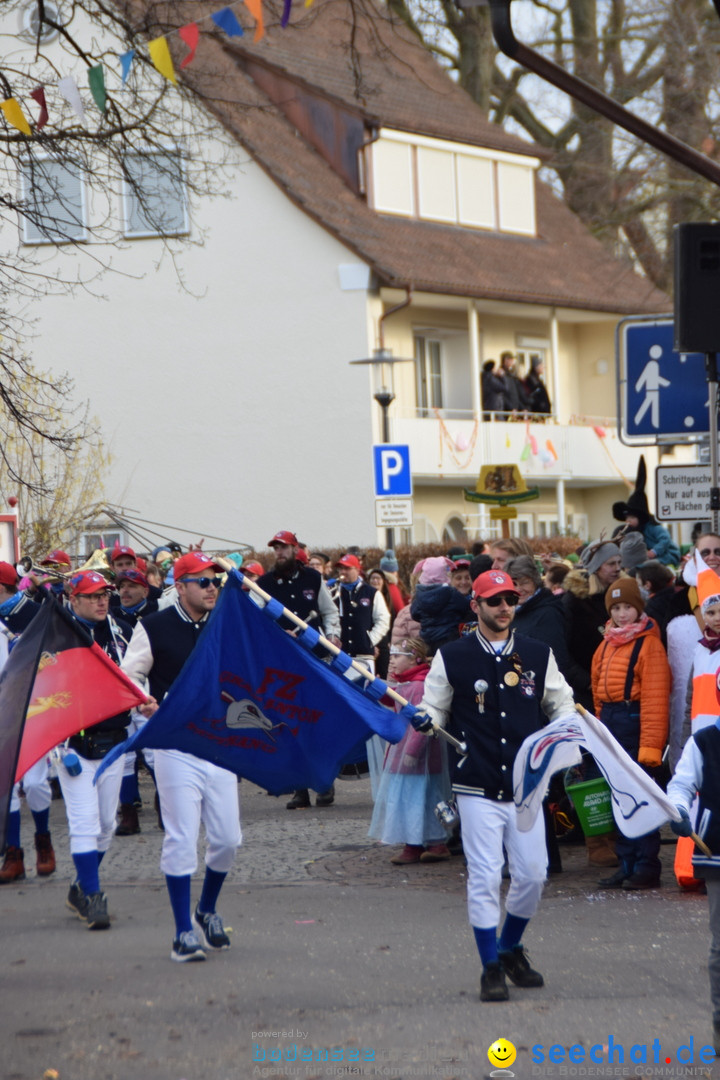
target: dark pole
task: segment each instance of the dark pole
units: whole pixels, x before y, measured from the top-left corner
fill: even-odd
[[[395,397],[394,392],[384,389],[377,392],[374,396],[381,408],[382,412],[382,441],[385,445],[390,443],[389,418],[389,407]],[[394,529],[391,527],[386,527],[386,548],[394,550],[395,543],[394,534]]]
[[[698,151],[640,118],[625,108],[601,91],[573,75],[520,42],[515,37],[511,23],[510,8],[511,0],[488,0],[489,4],[494,38],[500,50],[513,60],[599,113],[692,171],[720,186],[720,165]],[[720,0],[715,0],[715,5],[720,15]]]

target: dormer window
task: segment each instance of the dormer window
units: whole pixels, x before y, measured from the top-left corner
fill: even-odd
[[[532,236],[536,235],[535,190],[535,173],[540,163],[537,158],[421,136],[383,128],[378,138],[365,148],[369,203],[376,211],[443,223]]]

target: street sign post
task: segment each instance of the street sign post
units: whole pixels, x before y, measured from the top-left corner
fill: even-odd
[[[671,316],[625,319],[618,324],[616,342],[618,381],[618,411],[620,440],[627,445],[646,445],[684,441],[704,435],[709,431],[709,400],[704,354],[679,353],[674,350],[674,322]]]
[[[712,481],[712,471],[709,465],[677,465],[673,466],[657,466],[656,471],[656,516],[659,521],[697,521],[710,518],[710,500]]]

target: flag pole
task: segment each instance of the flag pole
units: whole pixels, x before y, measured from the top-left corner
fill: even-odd
[[[432,734],[441,736],[448,742],[461,754],[467,753],[467,747],[465,743],[458,740],[443,728],[432,722]],[[243,574],[243,586],[261,598],[267,603],[276,599]],[[312,628],[296,614],[283,606],[282,615],[294,623],[298,630],[303,631]],[[343,653],[341,649],[320,633],[318,639],[320,644],[335,657]],[[350,666],[366,680],[371,680],[376,677],[364,666],[351,657],[351,662]],[[388,686],[387,695],[402,707],[410,704],[405,698]],[[219,556],[213,556],[213,560],[229,572],[238,569],[233,563]],[[242,574],[242,568],[238,571]]]
[[[702,853],[708,856],[712,856],[712,852],[702,839],[692,830],[690,837]],[[581,704],[576,703],[576,709],[581,716],[586,717],[591,715]],[[678,810],[673,806],[674,813],[669,815],[673,821],[682,821],[682,816]],[[668,807],[673,804],[668,801]]]

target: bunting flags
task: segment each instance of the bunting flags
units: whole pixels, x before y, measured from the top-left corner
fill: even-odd
[[[161,74],[175,85],[177,85],[177,80],[172,59],[166,37],[162,36],[152,40],[148,44],[148,49],[152,63],[159,72]]]
[[[121,79],[123,86],[126,82],[135,54],[135,49],[131,49],[120,56],[121,70]]]
[[[11,97],[1,102],[2,110],[7,120],[11,125],[24,134],[30,136],[32,133],[31,129],[19,103],[16,99]]]
[[[104,73],[102,65],[96,65],[88,70],[88,82],[94,100],[99,110],[103,113],[106,111],[106,94],[104,77]]]
[[[254,38],[255,43],[261,40],[265,33],[263,14],[262,0],[246,0],[246,5],[256,21],[256,28]]]
[[[74,78],[69,75],[59,80],[58,84],[58,89],[62,95],[82,122],[85,123],[85,112],[79,90]]]
[[[162,76],[177,86],[177,79],[168,41],[169,36],[177,34],[189,50],[180,64],[180,70],[188,66],[195,60],[200,38],[200,25],[192,22],[146,43],[152,64]],[[210,21],[230,38],[244,35],[244,30],[233,9],[238,6],[237,2],[205,17],[203,21]],[[105,72],[102,63],[87,68],[88,85],[94,102],[102,114],[107,111],[107,90]],[[86,123],[86,114],[79,88],[74,77],[67,75],[58,80],[57,89],[82,122]],[[17,98],[9,95],[0,105],[7,123],[28,136],[32,136],[33,131]],[[29,94],[41,109],[33,130],[39,133],[50,120],[44,86],[36,86]],[[245,5],[255,21],[254,41],[259,42],[265,35],[263,0],[245,0]],[[126,85],[137,51],[132,48],[119,56],[122,86]],[[285,0],[280,27],[285,28],[289,22],[292,10],[292,0]],[[313,0],[305,0],[305,7],[309,7]]]
[[[190,51],[180,64],[180,68],[183,69],[190,64],[194,60],[199,40],[199,36],[200,32],[197,23],[193,22],[179,29],[178,33],[180,37],[188,47]]]
[[[231,8],[227,7],[211,16],[213,22],[230,37],[237,36],[242,36],[244,33],[243,29]]]
[[[35,126],[38,132],[44,127],[48,120],[48,113],[44,89],[41,85],[31,90],[31,97],[40,105],[40,111],[38,119]]]

